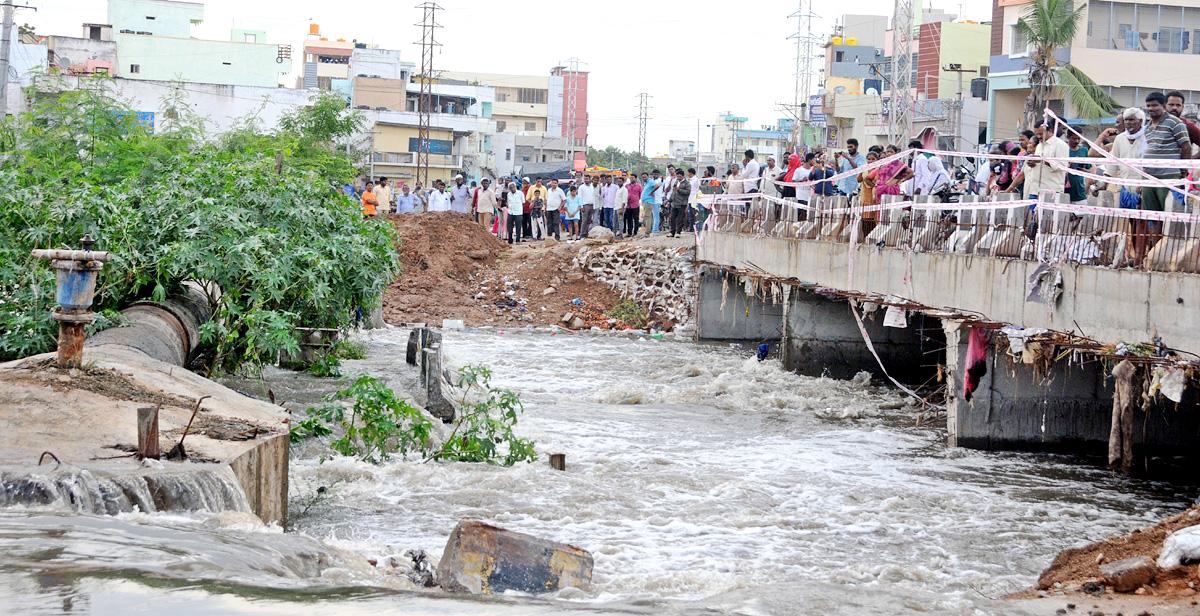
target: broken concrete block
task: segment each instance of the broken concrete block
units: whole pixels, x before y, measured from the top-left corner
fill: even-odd
[[[425,328],[413,328],[410,332],[406,350],[406,363],[413,365],[417,365],[420,350],[423,346]]]
[[[547,296],[556,292],[558,290],[553,287],[547,287],[543,292],[543,296]]]
[[[604,243],[612,243],[615,239],[614,233],[610,229],[600,226],[590,228],[586,237],[590,239],[599,239],[608,240]]]
[[[1100,567],[1101,573],[1104,577],[1104,583],[1110,586],[1117,592],[1129,592],[1153,581],[1157,573],[1157,566],[1149,557],[1141,556],[1113,562]]]
[[[570,323],[575,316],[573,312],[566,312],[561,319],[561,323]]]
[[[508,590],[537,594],[553,592],[565,587],[588,588],[594,564],[592,555],[586,550],[521,533],[510,531],[475,520],[461,520],[452,532],[437,570],[437,578],[443,589],[450,592],[465,592],[477,594],[501,594]]]

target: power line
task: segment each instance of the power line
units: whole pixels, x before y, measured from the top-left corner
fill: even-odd
[[[651,97],[647,92],[639,93],[639,144],[638,151],[644,158],[646,150],[646,142],[649,101]]]
[[[423,11],[423,20],[419,25],[422,29],[422,39],[420,43],[422,51],[422,72],[420,78],[420,93],[418,107],[419,116],[418,129],[417,183],[422,186],[428,186],[432,95],[431,87],[434,79],[433,62],[434,48],[442,46],[435,39],[435,29],[440,27],[436,21],[436,11],[443,8],[432,2],[426,2],[415,7]]]

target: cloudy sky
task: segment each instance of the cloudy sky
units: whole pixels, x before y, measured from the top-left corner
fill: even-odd
[[[750,118],[749,126],[769,124],[782,115],[776,103],[791,102],[794,90],[795,44],[786,38],[795,31],[798,0],[762,0],[754,2],[611,0],[584,3],[570,0],[438,0],[439,41],[443,46],[435,58],[434,69],[544,75],[559,62],[575,56],[589,72],[590,144],[596,147],[615,145],[628,151],[637,147],[637,95],[644,91],[652,96],[646,153],[665,153],[669,139],[695,139],[700,122],[700,147],[707,150],[714,116],[727,110]],[[300,70],[300,50],[310,22],[320,23],[323,36],[373,43],[408,54],[405,60],[420,63],[418,22],[421,17],[414,0],[391,2],[355,0],[206,0],[205,23],[193,29],[194,37],[227,40],[230,27],[265,30],[271,43],[292,43],[296,70]],[[15,0],[37,6],[39,11],[17,11],[16,22],[34,25],[38,33],[78,36],[82,22],[107,23],[105,0]],[[814,35],[828,36],[835,22],[851,5],[855,14],[891,15],[894,0],[814,0]],[[956,13],[961,5],[968,19],[989,20],[990,0],[933,0],[932,6]]]

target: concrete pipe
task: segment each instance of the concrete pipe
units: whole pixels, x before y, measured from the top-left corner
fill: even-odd
[[[188,284],[183,293],[161,302],[144,301],[136,303],[120,312],[129,320],[129,326],[110,328],[96,334],[87,340],[84,348],[95,349],[106,346],[123,346],[135,349],[157,360],[186,367],[200,341],[200,327],[212,317],[207,298],[201,290]]]

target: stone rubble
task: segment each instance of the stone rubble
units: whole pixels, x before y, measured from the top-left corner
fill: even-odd
[[[625,299],[634,300],[647,310],[647,320],[665,329],[672,324],[677,333],[689,333],[695,329],[694,314],[696,296],[695,249],[641,246],[625,244],[590,246],[580,251],[573,263],[588,275],[609,285]]]

